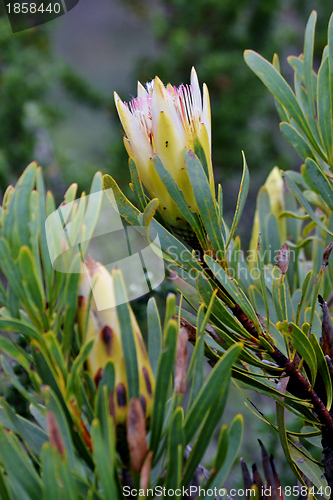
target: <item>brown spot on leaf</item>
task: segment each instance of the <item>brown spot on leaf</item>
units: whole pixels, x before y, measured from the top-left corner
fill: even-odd
[[[152,389],[150,380],[149,375],[146,368],[144,367],[143,366],[142,370],[144,377],[147,389],[149,395],[152,395]]]
[[[116,389],[117,401],[119,407],[125,407],[127,403],[127,395],[126,388],[123,383],[119,383]]]
[[[292,333],[292,329],[293,330],[291,325],[288,326],[288,330],[291,334]]]
[[[95,375],[94,380],[96,387],[98,386],[102,378],[102,368],[99,368],[96,374]]]
[[[78,305],[80,308],[84,306],[86,304],[86,300],[84,296],[80,295],[78,298]]]
[[[146,414],[146,400],[144,396],[142,395],[140,395],[140,400],[142,407],[144,415]]]
[[[102,339],[106,347],[108,356],[112,355],[111,354],[112,345],[113,331],[109,326],[104,326],[101,333],[102,337]]]

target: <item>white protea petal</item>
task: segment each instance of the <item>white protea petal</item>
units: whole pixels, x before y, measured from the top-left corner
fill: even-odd
[[[137,94],[138,98],[146,98],[148,95],[148,93],[142,84],[138,81],[137,84]]]
[[[208,89],[206,84],[204,84],[203,87],[203,109],[201,119],[202,123],[205,125],[209,140],[210,146],[211,148],[211,111],[209,94]]]
[[[122,124],[128,139],[134,152],[138,167],[143,181],[148,172],[148,166],[150,159],[153,155],[153,150],[148,136],[141,125],[140,121],[121,100],[115,92],[115,97],[116,107]]]
[[[196,122],[199,122],[202,112],[202,106],[201,93],[198,79],[197,74],[194,68],[195,67],[192,67],[191,74],[191,83],[192,97],[193,105],[192,112]]]

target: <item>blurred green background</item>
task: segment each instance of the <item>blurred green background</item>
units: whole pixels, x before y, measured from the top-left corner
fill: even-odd
[[[287,63],[287,56],[301,54],[305,25],[311,11],[317,9],[316,55],[320,55],[325,42],[328,22],[332,7],[328,1],[280,0],[197,0],[193,2],[182,0],[80,0],[79,4],[66,15],[41,27],[13,35],[2,4],[0,10],[0,188],[2,195],[8,183],[14,183],[27,164],[34,160],[44,167],[48,189],[52,189],[59,203],[69,183],[78,182],[80,191],[88,190],[95,170],[100,170],[115,177],[129,196],[127,158],[122,142],[121,126],[113,103],[113,90],[117,91],[124,101],[136,96],[136,81],[147,82],[157,74],[165,83],[170,82],[176,85],[188,82],[192,64],[196,67],[200,83],[206,82],[210,92],[212,111],[213,164],[217,181],[223,184],[226,219],[230,222],[234,211],[242,169],[241,149],[245,152],[251,175],[250,193],[239,229],[246,248],[250,238],[257,191],[274,166],[299,169],[300,161],[280,134],[277,115],[271,95],[251,72],[243,61],[243,50],[252,48],[270,60],[276,51],[279,55],[283,73],[290,80],[292,73]],[[249,465],[260,457],[259,446],[256,441],[259,436],[268,449],[278,457],[278,468],[281,473],[285,466],[277,437],[245,408],[237,391],[233,391],[233,403],[227,413],[229,419],[240,410],[245,413],[246,431],[242,452]],[[238,464],[228,482],[231,488],[240,482],[240,472]],[[274,413],[274,402],[265,400],[261,403],[269,415]],[[282,477],[284,484],[295,484],[292,475],[287,472]]]

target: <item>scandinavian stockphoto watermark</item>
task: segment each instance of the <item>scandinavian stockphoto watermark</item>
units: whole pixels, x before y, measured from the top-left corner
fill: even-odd
[[[90,255],[96,262],[96,266],[103,265],[111,274],[114,269],[121,269],[126,289],[128,301],[136,299],[157,288],[163,281],[165,277],[165,269],[159,237],[154,228],[142,226],[124,226],[121,219],[112,189],[93,193],[71,202],[63,204],[46,218],[45,227],[47,244],[52,266],[57,271],[63,273],[77,273],[86,272],[82,262]],[[98,311],[112,307],[112,297],[102,296],[97,296],[92,283],[90,283]],[[89,281],[91,276],[87,274]]]
[[[13,33],[18,32],[44,24],[57,18],[65,14],[74,8],[78,4],[80,0],[3,0]]]

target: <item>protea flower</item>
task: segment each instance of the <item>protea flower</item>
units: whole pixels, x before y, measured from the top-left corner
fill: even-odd
[[[122,343],[121,330],[116,307],[102,310],[98,310],[94,297],[101,297],[106,296],[110,297],[110,303],[115,304],[115,294],[112,276],[105,267],[89,257],[87,262],[83,264],[84,271],[80,276],[79,293],[78,322],[80,331],[84,342],[96,338],[87,360],[87,368],[97,387],[101,379],[105,365],[110,359],[113,363],[115,370],[115,387],[113,400],[110,405],[111,410],[114,414],[117,424],[125,424],[129,403],[129,393],[127,381],[124,354],[124,348]],[[153,396],[155,384],[154,378],[143,339],[135,317],[131,310],[131,320],[136,347],[139,378],[140,399],[146,419],[151,415]],[[89,299],[92,285],[94,293],[91,297],[89,306]]]
[[[188,205],[195,213],[198,209],[188,175],[184,158],[184,148],[194,151],[196,140],[200,143],[204,151],[208,168],[210,187],[214,195],[214,183],[211,158],[211,120],[209,96],[207,86],[203,84],[203,98],[202,98],[196,71],[192,68],[190,85],[181,85],[177,88],[169,83],[166,87],[157,76],[144,88],[138,81],[138,96],[127,103],[123,103],[116,92],[115,101],[119,116],[125,132],[124,143],[130,158],[134,160],[137,166],[141,179],[149,194],[153,198],[158,198],[160,202],[159,209],[163,217],[170,226],[177,228],[184,228],[187,224],[156,171],[151,158],[157,155],[182,191]]]

